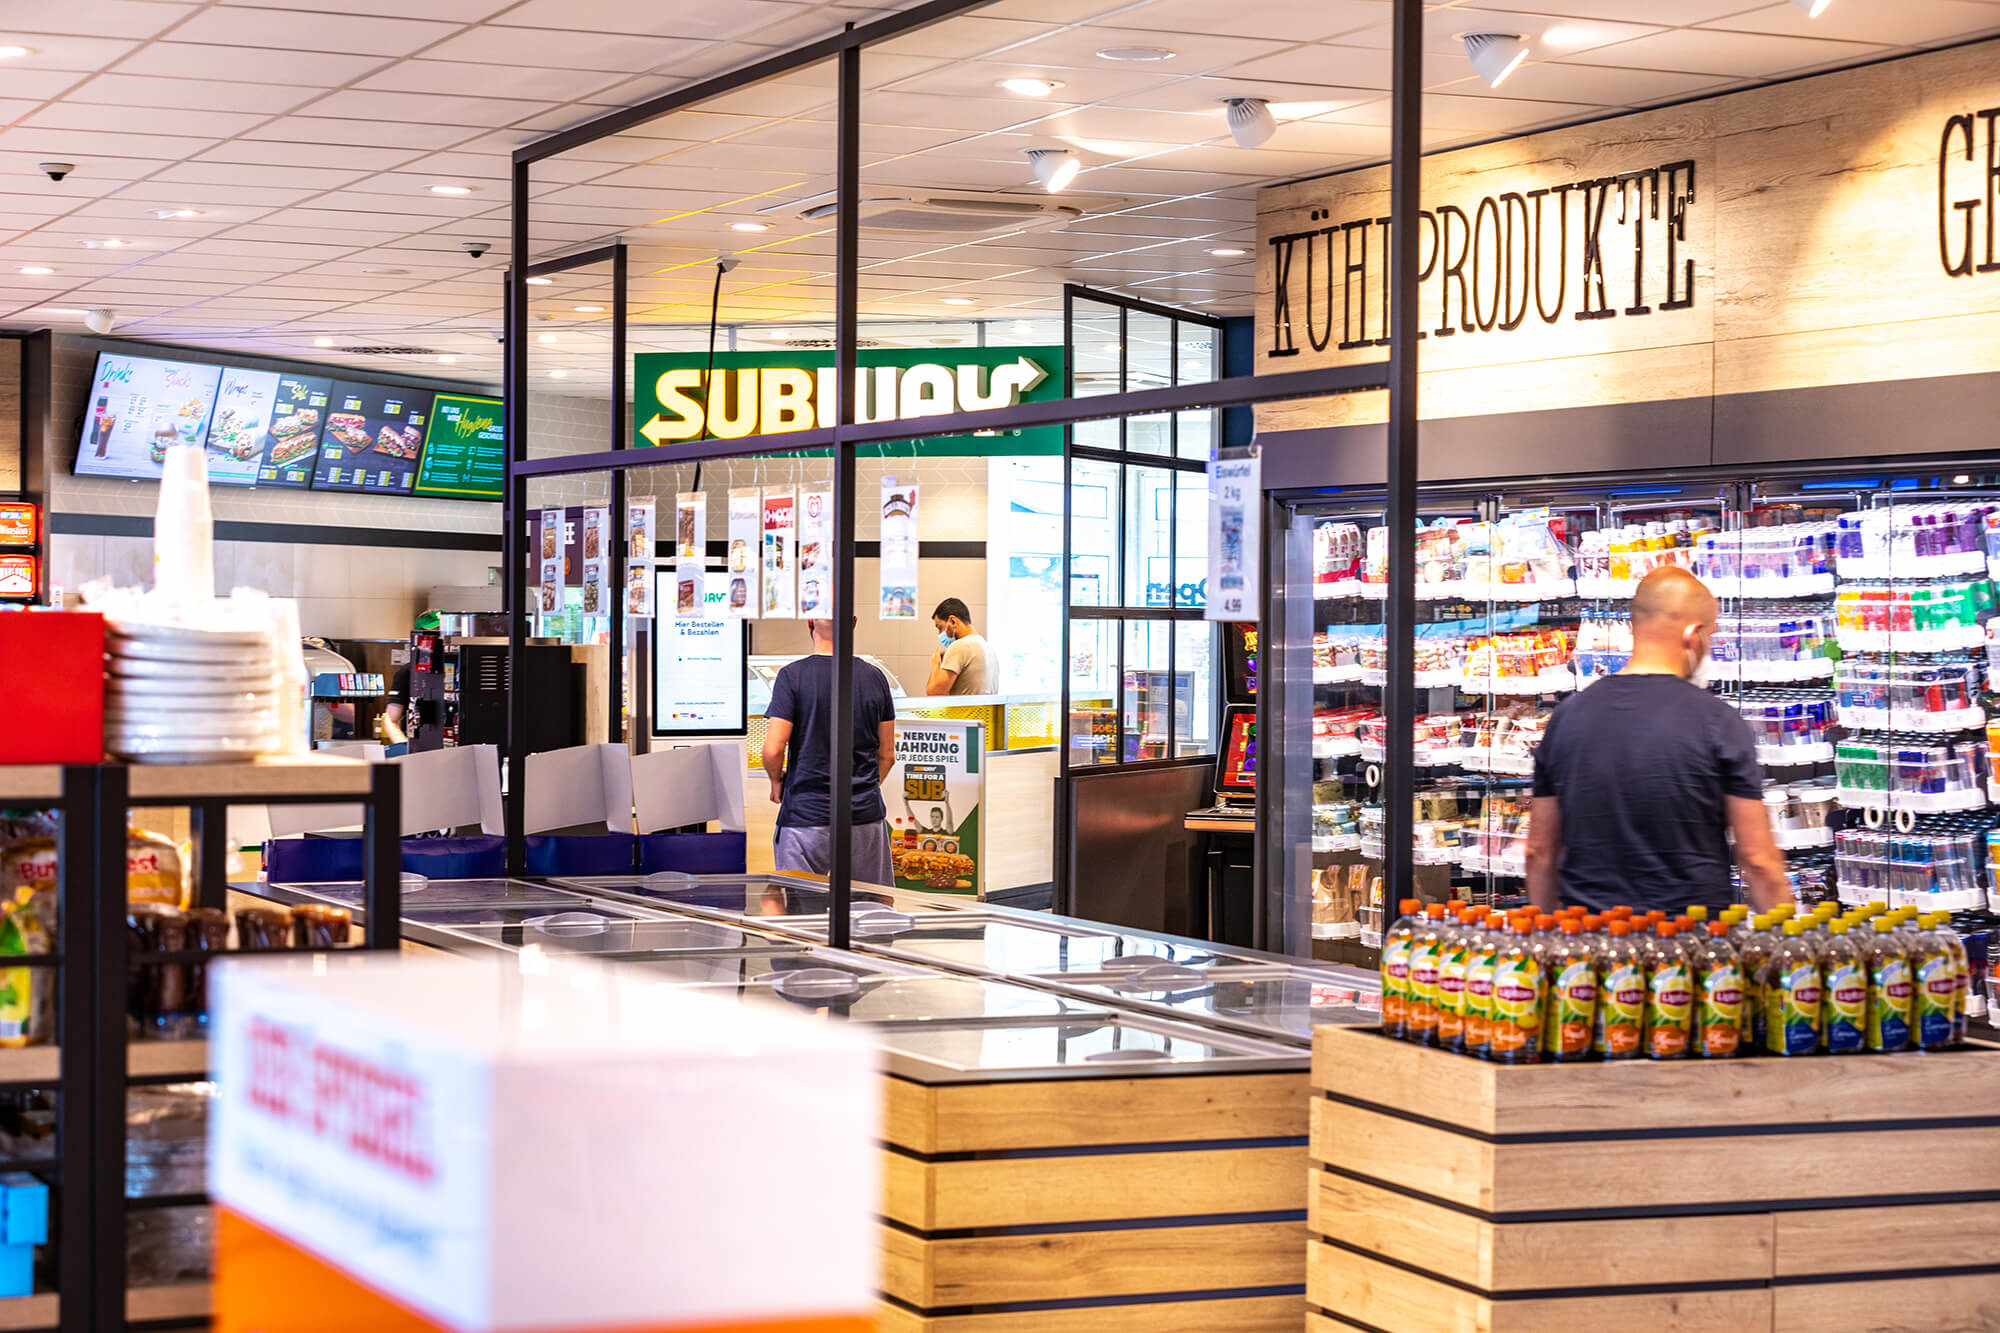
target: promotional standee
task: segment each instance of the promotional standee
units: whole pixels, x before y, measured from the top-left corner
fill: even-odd
[[[208,1157],[216,1215],[215,1327],[223,1333],[445,1333],[532,1329],[629,1333],[859,1333],[872,1328],[878,1239],[880,1098],[875,1052],[857,1030],[660,986],[635,972],[557,958],[532,971],[515,961],[417,960],[378,953],[228,965],[211,972],[215,1098]],[[773,1199],[795,1198],[808,1167],[812,1243],[780,1264],[766,1263]],[[811,1106],[811,1115],[786,1117],[784,1151],[771,1150],[774,1108]]]
[[[918,489],[914,482],[899,483],[894,477],[884,477],[881,492],[879,580],[880,584],[879,618],[883,620],[914,620],[918,618],[918,570],[919,550],[917,537]]]
[[[762,601],[760,575],[763,565],[761,552],[762,538],[761,490],[755,488],[731,489],[728,494],[728,542],[723,580],[725,585],[725,602],[729,615],[743,619],[758,618]]]
[[[702,492],[681,493],[676,500],[675,523],[674,614],[680,617],[699,617],[706,614],[706,597],[707,496]]]
[[[653,567],[658,503],[651,499],[629,501],[627,506],[626,533],[628,570],[626,595],[628,616],[650,620],[654,614],[654,586]]]
[[[1259,618],[1261,470],[1258,452],[1254,448],[1237,455],[1220,457],[1210,463],[1209,567],[1206,618],[1217,621],[1253,621]]]
[[[984,790],[984,725],[976,722],[934,721],[900,718],[895,722],[895,762],[882,789],[891,833],[892,859],[897,888],[983,896],[981,812]]]

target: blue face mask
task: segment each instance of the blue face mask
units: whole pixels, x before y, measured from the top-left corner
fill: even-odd
[[[949,648],[955,640],[948,629],[940,632],[939,637],[940,646],[944,648]]]

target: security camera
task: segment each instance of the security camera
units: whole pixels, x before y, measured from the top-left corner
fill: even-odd
[[[491,247],[490,243],[483,241],[465,241],[460,243],[460,248],[474,258],[479,258],[487,254]]]
[[[504,329],[494,331],[492,335],[495,342],[504,344],[506,340],[506,334]]]
[[[718,269],[725,275],[741,265],[741,258],[733,253],[725,253],[718,256],[716,262]]]
[[[39,168],[54,181],[59,182],[76,169],[75,164],[63,162],[44,162],[39,164]]]
[[[102,335],[109,335],[115,327],[118,313],[114,308],[99,308],[86,309],[84,316],[84,324],[91,332]]]

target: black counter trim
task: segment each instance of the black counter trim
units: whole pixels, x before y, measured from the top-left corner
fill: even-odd
[[[880,1295],[884,1302],[929,1319],[1005,1313],[1024,1313],[1130,1307],[1185,1302],[1256,1299],[1304,1295],[1305,1288],[1303,1283],[1294,1285],[1201,1290],[977,1305],[921,1307],[886,1293]]]
[[[1304,1223],[1308,1217],[1306,1210],[1280,1210],[1263,1212],[1174,1215],[978,1228],[924,1229],[887,1217],[877,1219],[883,1224],[911,1236],[933,1241],[983,1238],[1075,1234],[1117,1231],[1138,1231],[1198,1227]]]
[[[888,1142],[880,1144],[887,1151],[928,1164],[980,1161],[1023,1160],[1278,1148],[1308,1147],[1309,1139],[1301,1136],[1158,1142],[1139,1142],[1102,1145],[1073,1145],[1000,1150],[926,1153]]]
[[[501,552],[500,533],[435,531],[418,528],[382,528],[224,520],[214,522],[215,540],[258,543],[330,545],[418,549]],[[54,535],[144,537],[153,536],[153,519],[146,515],[59,513],[49,515],[49,530]]]

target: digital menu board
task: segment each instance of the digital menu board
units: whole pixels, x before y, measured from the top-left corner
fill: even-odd
[[[339,381],[333,385],[312,485],[314,489],[400,495],[412,494],[434,394],[430,391]]]
[[[747,664],[748,622],[728,616],[724,592],[718,590],[707,594],[703,618],[663,614],[657,619],[653,636],[653,734],[657,736],[745,735],[747,718]],[[674,566],[656,568],[656,607],[674,607]]]
[[[312,482],[317,463],[322,429],[327,416],[333,388],[332,379],[278,373],[273,400],[256,477],[257,485],[306,489]]]
[[[502,499],[506,469],[503,403],[491,398],[438,394],[435,399],[414,491],[415,495],[489,500]]]
[[[160,480],[167,449],[176,444],[199,445],[205,442],[222,372],[221,367],[102,352],[99,356],[87,402],[76,469],[78,475]],[[251,475],[231,475],[224,469],[210,478],[219,483],[251,484]]]

